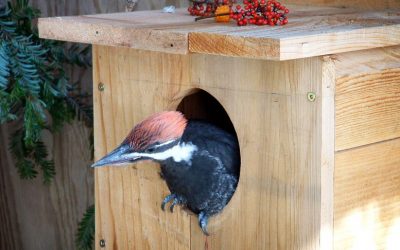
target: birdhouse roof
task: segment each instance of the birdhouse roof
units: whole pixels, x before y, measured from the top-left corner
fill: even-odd
[[[400,18],[399,11],[382,11],[368,12],[343,8],[288,5],[290,11],[288,24],[283,26],[237,26],[235,22],[225,23],[217,23],[212,19],[195,22],[195,17],[189,15],[185,9],[179,9],[174,13],[164,13],[160,10],[131,12],[63,17],[39,18],[39,36],[44,38],[83,43],[129,47],[139,49],[181,54],[198,53],[275,60],[287,60],[345,52],[400,44]]]

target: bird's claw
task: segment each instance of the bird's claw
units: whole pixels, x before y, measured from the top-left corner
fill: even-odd
[[[167,196],[166,196],[163,201],[161,205],[161,208],[164,212],[165,210],[165,205],[172,200],[172,202],[169,208],[171,213],[173,212],[173,209],[175,205],[179,204],[183,204],[185,203],[185,199],[175,194],[171,194]]]
[[[175,198],[170,206],[170,212],[173,213],[173,209],[176,204],[178,204],[178,200],[179,199]]]
[[[209,234],[207,230],[208,218],[208,217],[204,212],[200,212],[198,217],[199,223],[200,228],[201,228],[203,233],[207,236],[209,236]]]
[[[173,199],[175,199],[175,195],[173,194],[169,194],[171,195],[167,195],[162,202],[161,207],[162,210],[165,211],[165,205],[170,201]]]

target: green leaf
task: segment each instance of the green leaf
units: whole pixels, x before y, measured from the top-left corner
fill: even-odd
[[[25,134],[24,139],[24,143],[29,147],[33,147],[35,143],[37,143],[39,139],[42,128],[43,128],[44,122],[43,117],[44,119],[45,115],[43,108],[35,101],[30,100],[25,103],[24,126]]]
[[[33,20],[39,16],[40,12],[29,4],[28,0],[8,1],[7,8],[0,9],[0,123],[16,120],[18,140],[10,140],[10,149],[16,161],[19,172],[22,178],[33,178],[37,176],[38,170],[42,172],[44,182],[49,184],[55,173],[55,168],[53,160],[48,158],[46,146],[41,142],[41,134],[44,129],[51,129],[51,132],[59,131],[65,123],[70,121],[76,116],[81,117],[85,116],[85,110],[91,111],[91,107],[86,108],[85,103],[92,104],[86,101],[87,97],[74,93],[80,91],[71,85],[65,70],[65,65],[77,65],[83,67],[90,66],[91,47],[79,45],[66,46],[65,42],[47,40],[43,40],[38,37],[37,28],[33,24]],[[68,101],[70,94],[75,103],[75,107]],[[92,126],[91,122],[85,124]]]
[[[17,169],[19,174],[22,179],[32,179],[36,178],[38,173],[37,170],[35,170],[33,162],[24,158],[23,158],[19,160],[18,160],[16,164]]]
[[[50,184],[52,179],[54,178],[55,174],[56,174],[55,169],[54,161],[50,160],[43,160],[45,161],[41,161],[40,164],[43,176],[43,180],[44,184]]]
[[[2,41],[0,44],[0,89],[6,89],[8,85],[9,81],[10,71],[9,66],[10,68],[10,61],[8,53],[8,47],[6,42]]]
[[[22,137],[23,135],[23,131],[21,130],[17,130],[10,138],[10,150],[16,160],[16,166],[19,174],[21,178],[26,179],[32,179],[36,177],[38,173],[35,168],[33,161],[25,157],[25,156],[30,154],[31,150],[27,149],[24,145]]]
[[[90,205],[87,209],[81,221],[79,222],[78,229],[76,237],[76,245],[77,249],[82,250],[89,250],[93,249],[93,243],[95,228],[95,209],[94,205]]]

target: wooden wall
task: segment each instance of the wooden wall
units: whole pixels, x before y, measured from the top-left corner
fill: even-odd
[[[335,59],[336,66],[335,125],[335,145],[334,200],[334,245],[336,250],[347,249],[397,249],[399,245],[398,238],[400,234],[400,108],[400,46],[383,48],[339,54]]]

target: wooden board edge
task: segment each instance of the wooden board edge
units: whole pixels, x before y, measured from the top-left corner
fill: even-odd
[[[92,82],[93,88],[93,115],[94,127],[93,133],[96,134],[98,133],[95,131],[100,129],[96,126],[95,126],[98,114],[98,102],[99,98],[95,91],[97,90],[96,85],[98,82],[98,69],[99,71],[97,60],[99,53],[98,46],[94,45],[92,49],[92,64],[93,68],[92,72],[93,78],[93,84]],[[95,215],[95,221],[94,244],[94,249],[100,249],[99,242],[101,238],[101,234],[100,211],[101,208],[99,198],[98,200],[99,195],[98,178],[99,172],[98,174],[98,169],[94,169],[94,191]],[[97,160],[99,158],[96,154],[96,150],[95,148],[94,160]],[[94,145],[96,145],[96,137],[94,137]]]
[[[280,60],[288,60],[318,56],[328,55],[354,51],[386,47],[400,45],[400,24],[387,26],[384,28],[380,27],[371,27],[338,32],[325,33],[325,34],[314,35],[285,38],[281,38],[280,55]],[[332,43],[328,43],[325,41],[333,41]],[[355,47],[354,44],[358,44]]]
[[[148,28],[133,29],[128,26],[117,26],[110,23],[97,23],[92,21],[90,17],[80,16],[73,19],[69,17],[43,18],[39,18],[38,23],[39,36],[40,38],[57,40],[80,43],[92,44],[109,46],[126,47],[137,49],[148,50],[176,54],[188,54],[188,34],[183,32],[178,32],[147,29]]]
[[[238,57],[256,59],[264,59],[276,61],[281,60],[280,55],[280,40],[271,38],[254,38],[213,34],[198,32],[190,32],[188,40],[189,48],[189,52],[192,53],[208,54],[217,55]]]
[[[400,68],[400,46],[389,46],[391,47],[386,47],[367,50],[342,53],[335,55],[334,58],[336,66],[336,76],[339,81],[342,78],[367,74],[371,74],[378,73],[384,70],[391,69]]]
[[[321,104],[321,124],[321,134],[320,138],[321,142],[321,212],[320,245],[320,249],[329,250],[333,250],[333,224],[334,220],[333,216],[334,208],[333,203],[334,196],[333,192],[334,186],[334,157],[335,137],[334,133],[335,129],[335,97],[334,99],[335,91],[335,66],[333,60],[328,56],[323,56],[322,73],[322,80],[321,93],[322,97]]]

